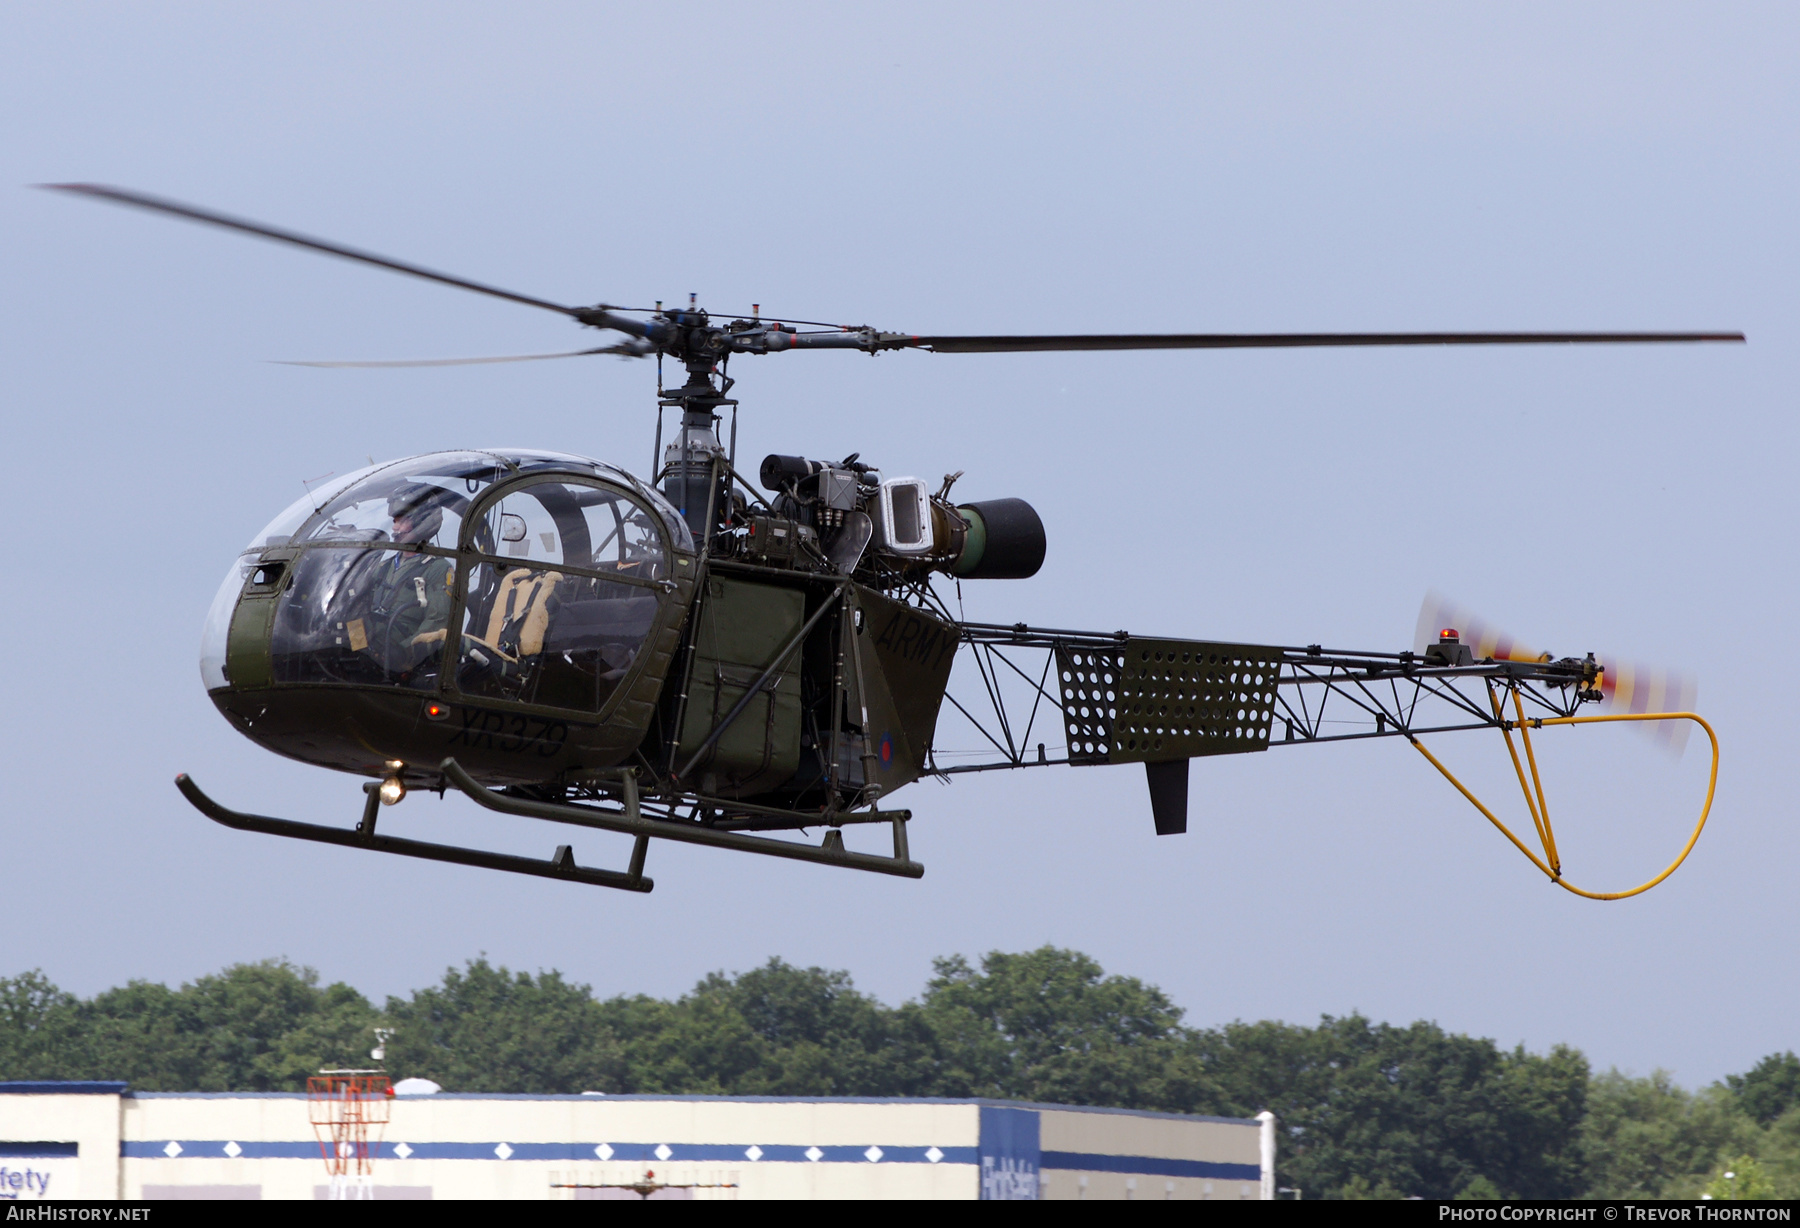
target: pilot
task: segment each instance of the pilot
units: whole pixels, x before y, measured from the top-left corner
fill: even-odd
[[[414,668],[444,642],[449,620],[455,571],[451,559],[403,550],[385,551],[370,579],[369,611],[373,625],[369,628],[368,647],[390,674],[402,674]],[[430,485],[410,484],[395,491],[389,498],[388,512],[393,522],[392,541],[402,544],[422,544],[432,542],[443,523],[442,490]]]

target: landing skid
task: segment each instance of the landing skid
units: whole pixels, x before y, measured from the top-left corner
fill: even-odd
[[[925,867],[910,859],[905,827],[910,811],[838,816],[837,822],[891,821],[895,854],[891,857],[847,851],[835,826],[829,828],[822,846],[777,839],[676,820],[645,817],[639,809],[635,774],[621,771],[617,784],[624,804],[621,810],[508,796],[480,785],[452,758],[439,765],[444,780],[483,807],[498,812],[635,836],[629,870],[622,872],[577,866],[568,845],[559,846],[551,859],[542,860],[376,834],[375,828],[381,805],[378,782],[363,785],[366,799],[360,824],[350,830],[245,813],[225,807],[208,796],[184,773],[174,781],[187,800],[209,819],[234,829],[644,893],[652,891],[655,882],[642,873],[649,841],[652,837],[918,879]],[[817,823],[830,824],[823,815]]]
[[[569,846],[559,846],[551,860],[541,860],[376,834],[374,828],[380,805],[378,782],[363,785],[367,800],[361,822],[351,830],[256,815],[229,809],[210,798],[184,773],[174,779],[178,788],[196,809],[216,822],[235,829],[413,857],[647,893],[653,889],[654,881],[641,873],[644,840],[633,853],[634,874],[575,866]]]

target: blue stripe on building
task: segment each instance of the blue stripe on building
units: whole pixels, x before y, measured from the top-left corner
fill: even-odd
[[[1041,1158],[1042,1168],[1053,1169],[1211,1179],[1261,1181],[1261,1167],[1256,1164],[1238,1164],[1143,1156],[1051,1151],[1043,1151]]]
[[[813,1147],[757,1143],[758,1157],[753,1162],[747,1154],[753,1144],[604,1143],[609,1150],[603,1161],[595,1142],[412,1142],[384,1139],[374,1151],[374,1158],[384,1160],[502,1160],[502,1146],[508,1161],[659,1163],[836,1163],[977,1164],[976,1147],[939,1147],[937,1161],[928,1154],[934,1148],[914,1146],[879,1146],[879,1158],[871,1160],[868,1145],[833,1145]],[[236,1155],[226,1149],[234,1140],[175,1140],[180,1152],[170,1157],[168,1140],[128,1141],[121,1143],[121,1156],[136,1159],[321,1159],[322,1151],[318,1141],[236,1141]],[[659,1147],[667,1147],[667,1158],[656,1154]],[[403,1144],[407,1149],[404,1157],[396,1152]],[[809,1151],[819,1152],[816,1162]]]
[[[322,1159],[321,1145],[315,1139],[302,1142],[272,1142],[250,1141],[238,1142],[235,1156],[226,1147],[232,1140],[175,1140],[180,1149],[175,1156],[168,1155],[169,1140],[152,1141],[122,1141],[119,1154],[126,1158],[163,1160],[168,1159]]]
[[[46,1141],[0,1141],[0,1159],[53,1158],[73,1158],[79,1155],[79,1144],[74,1142]]]

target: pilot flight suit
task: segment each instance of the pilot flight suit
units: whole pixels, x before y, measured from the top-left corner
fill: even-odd
[[[449,620],[455,567],[449,558],[391,550],[377,564],[369,579],[370,615],[366,638],[369,650],[391,675],[403,674],[441,650]]]

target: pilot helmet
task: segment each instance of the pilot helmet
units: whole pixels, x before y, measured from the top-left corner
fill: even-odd
[[[442,525],[443,517],[441,497],[446,493],[438,487],[417,483],[411,483],[398,488],[389,495],[388,510],[390,517],[396,520],[405,517],[412,519],[413,531],[408,536],[412,541],[428,541],[435,537]]]

